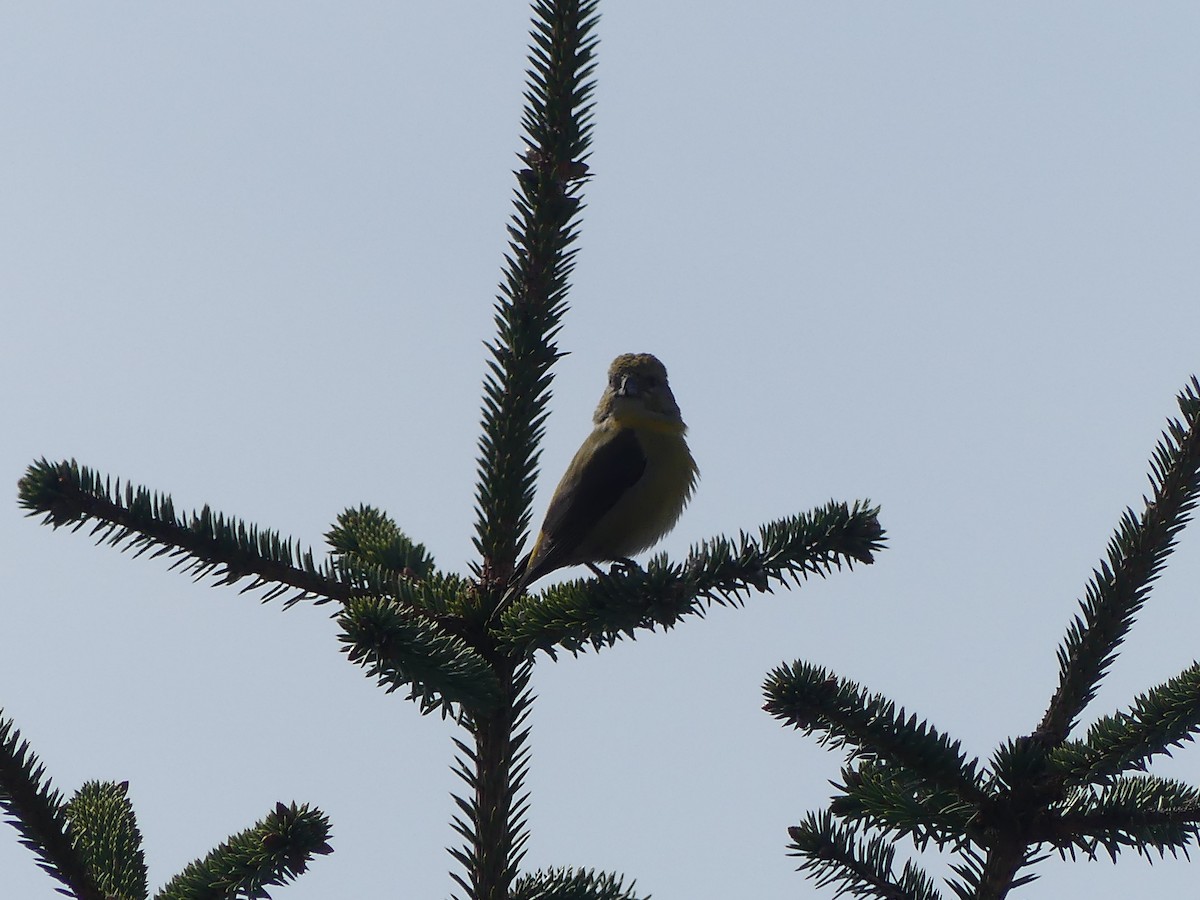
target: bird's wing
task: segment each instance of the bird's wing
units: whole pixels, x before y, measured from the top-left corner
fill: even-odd
[[[646,469],[647,459],[633,429],[623,428],[592,450],[585,445],[576,456],[590,453],[590,458],[577,472],[571,482],[560,485],[546,514],[536,558],[527,574],[527,583],[554,569],[571,563],[571,557],[606,513],[610,511],[624,493],[641,478]]]

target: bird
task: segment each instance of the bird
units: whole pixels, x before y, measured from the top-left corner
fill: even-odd
[[[615,358],[609,368],[606,388],[593,416],[593,430],[575,454],[555,490],[532,549],[515,568],[512,580],[493,618],[536,581],[559,568],[586,564],[599,573],[595,563],[609,561],[634,565],[630,558],[653,546],[674,527],[695,489],[700,474],[686,441],[687,428],[669,384],[666,367],[649,353],[626,353]]]

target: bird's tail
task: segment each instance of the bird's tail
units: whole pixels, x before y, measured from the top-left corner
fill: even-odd
[[[529,564],[531,554],[526,554],[516,565],[507,587],[500,601],[489,617],[489,625],[498,622],[501,615],[512,603],[522,595],[530,579]]]

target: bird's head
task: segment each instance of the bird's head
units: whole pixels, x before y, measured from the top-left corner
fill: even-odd
[[[622,425],[656,428],[678,431],[683,428],[680,410],[669,385],[666,368],[655,356],[643,353],[619,355],[610,365],[606,390],[594,415],[595,424],[611,418]]]

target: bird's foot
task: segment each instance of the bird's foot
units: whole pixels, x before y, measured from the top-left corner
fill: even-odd
[[[612,562],[608,572],[603,571],[599,566],[594,563],[586,563],[592,572],[601,578],[609,578],[621,575],[626,575],[642,571],[637,562],[629,558],[622,558]]]

